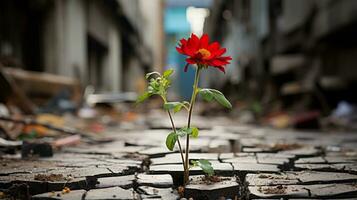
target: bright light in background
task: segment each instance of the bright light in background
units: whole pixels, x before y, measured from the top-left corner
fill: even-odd
[[[201,36],[203,32],[203,30],[205,18],[209,16],[209,10],[205,8],[188,7],[186,10],[186,16],[187,20],[190,24],[191,28],[191,32],[199,36]]]

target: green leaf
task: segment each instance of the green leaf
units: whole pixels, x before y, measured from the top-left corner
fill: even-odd
[[[198,92],[203,98],[205,100],[209,102],[213,100],[214,98],[213,93],[209,90],[211,89],[199,89]]]
[[[199,133],[199,131],[197,127],[192,127],[192,129],[191,127],[192,131],[191,135],[193,138],[197,138]]]
[[[158,72],[154,71],[154,72],[147,73],[145,76],[146,80],[147,79],[151,76],[155,74],[159,76],[160,76],[162,75]]]
[[[187,128],[182,128],[178,130],[177,129],[176,134],[181,137],[182,137],[187,135],[188,133],[188,132]]]
[[[197,138],[198,136],[199,131],[197,127],[193,127],[189,128],[185,127],[183,128],[182,128],[178,130],[177,130],[176,134],[181,137],[188,135],[193,136],[191,137]]]
[[[169,69],[165,71],[164,70],[163,77],[167,78],[173,74],[174,70],[173,69]]]
[[[201,168],[204,172],[205,173],[209,175],[210,176],[212,176],[214,174],[214,170],[211,163],[207,160],[203,159],[199,159],[198,161],[192,161],[190,162],[194,165],[192,166],[197,166]]]
[[[216,101],[225,107],[231,109],[232,107],[231,103],[227,100],[225,96],[220,91],[213,89],[211,89],[212,94],[213,94]]]
[[[137,98],[136,103],[137,104],[141,103],[151,96],[152,94],[148,92],[145,92]]]
[[[180,111],[184,105],[183,103],[179,102],[168,102],[164,104],[164,109],[167,110],[174,110],[175,113]]]
[[[167,136],[166,140],[166,144],[167,148],[171,151],[173,151],[173,149],[176,143],[177,139],[178,139],[177,134],[176,134],[173,132],[172,132]]]
[[[201,89],[198,91],[206,101],[212,101],[214,99],[220,104],[227,108],[230,108],[231,110],[232,106],[231,103],[227,100],[225,96],[220,91],[213,89]]]

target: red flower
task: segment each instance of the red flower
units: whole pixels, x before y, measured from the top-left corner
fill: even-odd
[[[185,73],[186,72],[189,64],[195,64],[202,65],[206,67],[210,66],[215,67],[225,73],[225,65],[230,63],[229,61],[233,59],[229,56],[221,56],[226,52],[226,48],[221,48],[219,42],[214,42],[209,45],[209,37],[207,34],[203,34],[201,38],[199,38],[193,33],[190,38],[186,39],[181,39],[180,42],[179,47],[176,47],[176,50],[181,54],[189,56],[186,60],[187,64],[184,69]]]

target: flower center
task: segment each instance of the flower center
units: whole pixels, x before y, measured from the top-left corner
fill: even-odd
[[[197,51],[197,52],[201,54],[203,59],[204,59],[208,58],[211,54],[211,52],[206,49],[202,48]]]

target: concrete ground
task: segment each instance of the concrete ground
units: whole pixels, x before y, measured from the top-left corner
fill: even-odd
[[[184,191],[178,190],[195,199],[342,199],[357,199],[357,133],[342,133],[302,132],[291,130],[277,130],[261,127],[241,125],[225,118],[207,118],[194,116],[194,124],[200,128],[199,138],[191,140],[191,159],[198,159],[202,158],[210,160],[220,181],[216,182],[205,181],[199,168],[191,168],[192,182]],[[105,135],[113,139],[110,143],[85,142],[78,146],[64,148],[56,152],[53,157],[45,158],[34,158],[25,160],[16,155],[4,155],[0,161],[0,186],[1,190],[0,197],[5,199],[11,196],[21,199],[129,199],[180,199],[177,188],[182,180],[182,169],[180,156],[177,150],[170,152],[165,146],[166,135],[170,132],[168,120],[163,116],[158,115],[145,122],[148,128],[142,129],[139,125],[128,124],[123,127],[106,131]],[[183,126],[185,122],[184,118],[176,117],[177,123]]]

